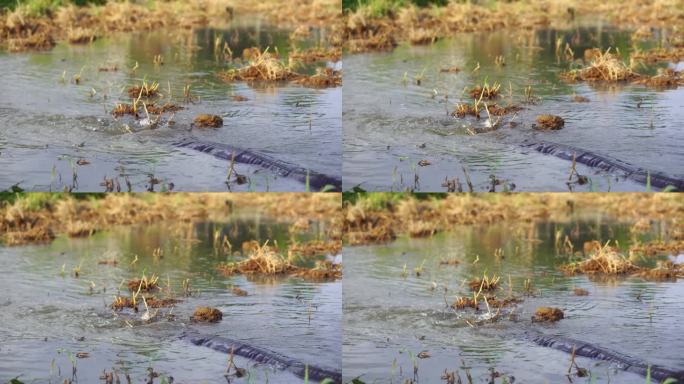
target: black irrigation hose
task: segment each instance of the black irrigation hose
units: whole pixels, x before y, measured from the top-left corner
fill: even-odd
[[[229,161],[233,160],[237,163],[256,165],[272,171],[278,175],[295,179],[303,183],[308,179],[310,187],[315,190],[321,190],[327,186],[333,186],[335,190],[340,191],[342,187],[342,183],[341,178],[330,176],[305,169],[271,157],[267,155],[257,153],[247,150],[236,148],[226,144],[217,143],[193,140],[185,140],[172,144],[177,147],[187,148],[209,154],[217,158]]]
[[[568,353],[572,353],[574,349],[576,355],[593,359],[608,361],[616,364],[622,370],[646,376],[649,369],[649,364],[636,358],[599,346],[567,337],[556,335],[550,335],[528,329],[524,331],[524,338],[538,345],[551,348]],[[671,378],[676,379],[678,383],[684,383],[684,370],[676,370],[655,365],[650,365],[650,375],[659,382]]]
[[[526,140],[521,146],[531,148],[541,153],[552,155],[570,161],[575,157],[576,162],[594,168],[613,173],[620,173],[632,180],[645,185],[647,184],[649,179],[652,186],[662,189],[671,186],[675,188],[679,191],[684,191],[684,178],[667,175],[661,172],[649,172],[624,161],[599,154],[568,145],[542,141],[534,141]]]
[[[243,357],[259,363],[271,365],[278,369],[290,372],[303,380],[307,371],[309,380],[313,381],[320,382],[326,379],[330,379],[337,384],[342,382],[342,372],[311,365],[306,365],[299,361],[292,359],[273,351],[267,349],[246,344],[242,342],[221,336],[201,334],[195,331],[186,331],[179,338],[186,340],[195,345],[207,347],[220,352],[228,354],[233,353],[234,355]]]

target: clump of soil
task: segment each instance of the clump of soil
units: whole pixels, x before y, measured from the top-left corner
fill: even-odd
[[[498,288],[498,283],[501,278],[493,274],[490,278],[484,273],[481,279],[477,278],[469,281],[468,285],[471,291],[476,292],[485,291],[492,291]]]
[[[145,81],[140,85],[130,87],[127,92],[129,96],[133,99],[137,99],[140,97],[149,98],[157,96],[159,88],[159,83],[155,82],[149,84]]]
[[[244,297],[244,296],[248,296],[248,292],[238,287],[233,287],[232,286],[231,291],[234,295]]]
[[[485,99],[489,99],[489,100],[497,98],[499,96],[500,84],[496,83],[491,86],[485,83],[483,86],[477,86],[473,88],[469,91],[469,95],[476,100]]]
[[[301,61],[305,63],[311,63],[321,61],[340,62],[342,53],[339,47],[330,48],[318,47],[315,48],[311,48],[303,51],[296,51],[289,54],[289,57],[292,59]]]
[[[232,97],[231,95],[231,100],[234,101],[240,102],[244,102],[249,100],[247,97],[239,95],[233,95]]]
[[[684,59],[684,45],[679,47],[665,48],[660,47],[651,49],[646,51],[637,51],[632,53],[630,57],[636,60],[644,61],[651,64],[659,62],[678,62]]]
[[[7,231],[3,236],[4,243],[9,246],[15,246],[36,243],[47,243],[52,241],[55,237],[54,233],[48,228],[41,226],[34,226],[27,229]]]
[[[606,245],[596,252],[592,254],[590,258],[580,262],[571,263],[560,267],[562,271],[568,274],[578,274],[576,273],[591,274],[624,275],[637,272],[641,269],[635,265],[629,260],[613,249]]]
[[[458,296],[451,305],[451,308],[461,310],[459,309],[472,308],[478,311],[481,309],[480,304],[490,308],[501,308],[510,306],[521,302],[520,299],[513,297],[508,297],[503,299],[499,299],[494,295],[482,295],[477,298],[473,294],[473,297]]]
[[[536,120],[538,125],[535,126],[535,129],[542,130],[558,130],[563,128],[565,122],[563,118],[553,115],[545,114],[537,117]]]
[[[299,76],[292,71],[288,65],[267,51],[262,52],[257,50],[258,52],[251,51],[247,56],[249,63],[242,68],[232,69],[218,74],[219,77],[225,81],[231,82],[234,81],[246,81],[250,82],[257,81],[282,81],[293,80]]]
[[[575,95],[572,100],[574,102],[583,103],[587,103],[591,101],[591,100],[583,96]]]
[[[647,243],[637,244],[631,245],[629,251],[630,255],[637,255],[652,256],[668,254],[677,254],[684,251],[684,239],[680,240],[674,240],[666,242],[659,240],[652,241]]]
[[[128,281],[127,285],[128,289],[132,292],[137,292],[139,291],[144,292],[148,292],[160,289],[159,288],[158,283],[158,276],[153,275],[149,278],[143,275],[141,279],[135,279]]]
[[[183,107],[172,103],[166,103],[160,106],[155,106],[157,105],[153,104],[147,104],[146,107],[147,111],[151,114],[160,115],[164,113],[171,112],[175,112],[184,109]]]
[[[197,322],[209,322],[211,323],[218,322],[222,319],[223,315],[221,311],[215,308],[207,307],[197,307],[193,315],[192,319]]]
[[[322,88],[337,87],[342,85],[342,75],[341,71],[337,71],[330,68],[326,68],[322,70],[319,69],[315,75],[309,76],[300,76],[298,79],[294,80],[295,83],[300,84],[306,87],[317,88]]]
[[[213,115],[202,114],[197,116],[194,120],[194,126],[201,128],[209,128],[207,127],[215,128],[219,128],[223,126],[223,120],[220,116]]]
[[[679,73],[671,69],[664,70],[659,70],[658,74],[651,77],[647,76],[644,76],[634,81],[634,83],[662,89],[671,88],[675,88],[680,85],[684,85],[684,80]]]
[[[293,275],[315,281],[325,281],[336,280],[342,278],[342,265],[331,262],[332,261],[318,261],[315,268],[311,269],[300,268],[299,271]]]
[[[610,54],[610,48],[604,53],[592,51],[589,57],[591,61],[589,65],[583,68],[563,73],[560,75],[561,79],[572,82],[577,81],[588,81],[592,82],[601,81],[613,82],[624,81],[629,81],[639,78],[638,74],[632,71],[632,69],[619,59],[616,55]],[[585,51],[585,57],[588,55]]]
[[[455,258],[450,258],[452,259],[443,259],[439,261],[439,265],[459,265],[461,261]]]
[[[125,115],[131,115],[136,117],[137,118],[139,116],[136,110],[137,109],[134,109],[132,105],[123,103],[118,103],[112,111],[112,115],[115,117],[121,117]]]
[[[112,304],[111,303],[111,308],[115,310],[121,310],[125,308],[133,308],[137,309],[137,305],[135,304],[131,298],[127,297],[120,296],[116,296]]]
[[[562,310],[558,308],[552,307],[540,307],[537,308],[533,317],[532,318],[532,322],[555,322],[560,320],[564,318],[564,314]]]
[[[341,252],[342,244],[339,240],[328,241],[318,240],[314,240],[306,242],[300,243],[295,243],[290,246],[287,252],[292,255],[298,255],[306,257],[331,254],[329,255],[336,255]]]
[[[587,289],[579,288],[575,288],[574,287],[573,292],[576,296],[587,296],[589,295],[589,291],[585,290]]]
[[[461,72],[461,69],[459,67],[454,66],[450,67],[441,68],[439,73],[457,73]]]
[[[153,308],[166,308],[173,307],[178,303],[182,302],[182,300],[170,298],[157,299],[157,298],[151,296],[149,297],[145,297],[145,301],[148,307]]]
[[[479,119],[482,114],[487,115],[487,110],[491,116],[503,116],[520,111],[524,108],[517,105],[510,105],[502,107],[494,103],[489,104],[479,103],[473,103],[475,104],[461,103],[457,104],[455,109],[451,114],[452,116],[462,118],[466,117],[468,115],[473,116]]]

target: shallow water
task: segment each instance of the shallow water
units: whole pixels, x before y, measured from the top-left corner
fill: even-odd
[[[165,31],[113,35],[83,46],[60,44],[48,52],[10,54],[0,51],[0,72],[4,73],[0,91],[0,186],[0,191],[18,183],[25,190],[61,190],[68,186],[80,191],[103,191],[103,177],[119,177],[123,190],[127,189],[124,180],[127,175],[135,191],[147,190],[151,174],[169,189],[189,191],[223,191],[228,189],[225,183],[229,163],[192,150],[176,148],[171,144],[190,138],[226,144],[264,154],[309,170],[339,177],[341,172],[341,88],[313,89],[287,84],[248,84],[241,82],[226,84],[214,74],[228,67],[215,56],[214,38],[222,36],[237,57],[246,48],[255,46],[277,48],[282,55],[287,55],[291,48],[288,36],[290,31],[270,27],[259,20],[236,20],[224,29],[202,29],[190,31]],[[109,113],[118,102],[130,102],[125,90],[143,80],[160,82],[160,92],[186,108],[174,114],[175,125],[163,124],[151,131],[130,118],[115,120]],[[304,191],[303,183],[279,177],[263,168],[238,164],[235,171],[247,175],[251,182],[243,185],[230,184],[231,190],[261,190]],[[194,117],[203,113],[222,116],[225,124],[221,129],[189,130]],[[309,39],[295,43],[300,48],[313,46],[326,39],[315,30]],[[190,85],[194,103],[182,103],[184,85]],[[99,67],[119,66],[117,72],[98,72]],[[164,65],[155,65],[152,59],[158,53],[164,57]],[[240,102],[229,99],[234,95],[246,96],[248,101]],[[84,166],[75,165],[78,159],[85,159],[92,164]],[[80,72],[82,81],[76,85],[71,78]],[[311,73],[313,67],[301,69]]]
[[[5,382],[18,375],[26,383],[62,382],[64,378],[71,378],[72,366],[69,356],[79,352],[89,352],[90,358],[76,360],[78,382],[98,382],[103,370],[117,369],[123,379],[124,372],[129,372],[134,382],[142,382],[148,366],[166,377],[173,376],[177,382],[209,383],[224,382],[228,356],[205,347],[198,347],[178,338],[183,331],[189,329],[208,334],[215,334],[274,351],[301,362],[336,370],[341,370],[341,282],[313,283],[296,278],[250,279],[241,276],[225,277],[215,270],[216,263],[228,260],[214,251],[212,244],[215,229],[228,236],[231,243],[237,246],[248,240],[277,240],[282,245],[289,237],[287,223],[276,223],[261,217],[245,216],[223,223],[207,223],[176,225],[164,224],[118,229],[85,239],[59,238],[49,245],[7,248],[0,247],[0,256],[5,272],[0,287],[4,293],[0,299],[0,382]],[[140,276],[142,272],[159,274],[163,289],[169,280],[174,292],[180,293],[183,279],[189,279],[194,294],[172,309],[161,309],[161,320],[145,323],[139,320],[140,314],[113,312],[109,307],[122,282]],[[237,382],[300,382],[294,375],[235,356],[236,365],[248,370],[248,376]],[[223,320],[215,324],[194,324],[189,321],[194,309],[199,305],[219,308],[224,314]],[[250,296],[240,297],[230,292],[232,285],[248,291]],[[301,240],[318,236],[321,229],[313,225],[311,232],[302,236]],[[117,266],[98,265],[98,260],[117,259]],[[162,258],[152,256],[157,246],[163,250]],[[80,265],[80,277],[75,278],[70,271]],[[129,295],[124,283],[121,294]],[[63,267],[66,275],[59,274]]]
[[[366,190],[393,190],[446,191],[441,185],[446,178],[458,177],[466,189],[465,167],[477,191],[489,190],[490,174],[515,185],[515,190],[538,191],[568,190],[566,183],[570,170],[570,162],[520,147],[523,140],[546,141],[570,145],[622,160],[650,171],[660,171],[682,177],[684,136],[679,128],[684,118],[684,89],[660,90],[633,85],[595,86],[586,83],[566,84],[556,76],[570,67],[568,60],[556,58],[556,42],[559,37],[571,45],[575,58],[582,58],[584,50],[593,47],[618,48],[625,58],[632,49],[631,32],[596,26],[567,31],[548,30],[525,33],[502,31],[487,33],[461,34],[428,46],[401,45],[390,53],[374,53],[346,56],[343,116],[345,134],[343,177],[345,190],[359,185]],[[541,98],[541,102],[521,105],[525,108],[513,120],[520,124],[514,128],[509,127],[510,116],[502,118],[501,128],[493,132],[468,135],[467,129],[482,129],[488,124],[486,117],[478,121],[474,118],[459,119],[449,116],[456,103],[469,100],[462,90],[482,83],[486,79],[489,84],[499,81],[504,99],[498,99],[498,105],[508,105],[510,87],[515,104],[523,103],[525,87],[531,86],[535,97]],[[609,190],[644,191],[645,186],[579,164],[577,170],[591,179],[591,184],[575,186],[575,190]],[[552,132],[537,132],[531,126],[537,116],[544,113],[557,114],[565,119],[565,129]],[[574,94],[589,98],[591,103],[576,103],[571,101]],[[460,73],[440,73],[440,68],[459,67]],[[653,46],[656,41],[634,43],[642,49]],[[499,54],[505,58],[505,66],[497,66],[494,61]],[[415,166],[421,160],[428,160],[433,164],[426,167]],[[422,85],[416,85],[414,78],[423,75]],[[665,33],[658,33],[655,40],[665,39]],[[655,68],[637,70],[652,74]],[[415,173],[420,180],[414,185]]]
[[[417,382],[439,382],[444,370],[456,371],[463,365],[471,368],[475,382],[488,382],[490,366],[506,376],[514,376],[517,382],[554,383],[569,382],[565,376],[570,362],[570,354],[535,345],[521,336],[526,329],[577,339],[674,369],[684,367],[684,336],[677,330],[684,319],[682,310],[684,289],[682,282],[650,282],[635,278],[612,280],[591,280],[584,276],[566,277],[556,268],[568,258],[556,254],[554,240],[557,229],[569,235],[576,247],[589,240],[617,240],[625,247],[630,243],[629,225],[603,221],[598,218],[584,218],[570,223],[542,223],[517,226],[501,225],[465,227],[427,239],[411,239],[403,237],[389,244],[345,248],[343,373],[347,380],[359,376],[366,383],[404,382],[405,378],[413,378],[413,364],[410,356],[426,350],[432,357],[418,360]],[[515,310],[519,321],[505,320],[472,328],[466,323],[479,319],[472,311],[454,311],[447,308],[445,302],[452,303],[457,295],[468,294],[463,282],[484,273],[501,275],[504,292],[509,290],[509,276],[517,295],[522,291],[525,279],[531,279],[534,296],[526,296]],[[600,383],[644,384],[643,377],[617,370],[607,362],[577,358],[578,365],[591,371]],[[532,324],[529,319],[538,306],[555,306],[565,311],[565,319],[553,324]],[[664,224],[655,224],[652,233],[638,236],[641,240],[659,237],[664,231]],[[455,266],[439,266],[439,260],[457,258],[462,262]],[[588,289],[590,296],[574,296],[573,287]],[[424,271],[419,278],[412,271],[422,264]],[[591,382],[588,378],[573,378],[573,382]],[[503,257],[493,256],[498,247],[503,250]],[[409,277],[401,277],[405,264]],[[465,380],[464,370],[460,370],[461,377]],[[432,282],[438,287],[431,291]],[[449,287],[445,298],[444,286]]]

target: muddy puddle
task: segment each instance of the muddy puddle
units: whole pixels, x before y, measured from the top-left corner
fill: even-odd
[[[302,191],[307,188],[304,182],[284,175],[281,170],[254,164],[235,163],[229,186],[226,181],[230,166],[230,154],[246,150],[298,169],[339,179],[341,171],[341,87],[313,88],[290,82],[226,82],[216,75],[230,68],[225,59],[230,53],[239,60],[245,48],[258,47],[272,53],[276,50],[286,64],[291,52],[324,45],[327,40],[324,32],[312,30],[307,38],[289,39],[292,31],[271,27],[257,18],[241,18],[222,28],[213,28],[119,34],[98,39],[87,45],[59,44],[51,51],[28,53],[0,53],[0,70],[3,74],[0,104],[0,190],[17,184],[26,191],[70,190],[79,191],[105,191],[112,186],[103,179],[114,180],[114,189],[141,191],[149,190],[218,191]],[[158,84],[158,93],[164,96],[155,106],[172,103],[184,109],[148,117],[142,103],[138,104],[140,119],[125,116],[113,117],[112,111],[118,103],[132,103],[127,90],[146,81],[149,85]],[[182,143],[195,142],[229,147],[227,161],[188,147],[178,147]],[[192,128],[194,119],[201,114],[216,115],[224,121],[221,128]],[[332,67],[340,70],[341,63],[323,62],[297,65],[297,73],[312,75],[319,68]]]
[[[206,335],[217,335],[278,354],[286,359],[339,372],[341,368],[341,281],[327,283],[306,281],[296,277],[256,278],[237,275],[226,277],[216,270],[217,264],[231,258],[215,250],[213,240],[216,234],[234,244],[255,240],[262,242],[270,240],[282,245],[289,239],[288,223],[278,223],[256,216],[239,216],[229,222],[176,225],[164,224],[125,228],[99,233],[87,239],[58,238],[48,246],[0,248],[0,257],[6,273],[0,287],[5,292],[0,300],[0,320],[4,325],[0,331],[0,381],[5,382],[17,376],[25,383],[61,382],[72,377],[72,366],[76,366],[75,378],[80,382],[99,382],[103,372],[117,372],[123,383],[128,372],[133,382],[142,382],[149,377],[149,367],[160,376],[155,382],[172,377],[178,382],[224,382],[229,355],[203,346],[196,346],[180,336],[185,332]],[[130,310],[114,311],[109,307],[116,295],[129,296],[126,281],[140,277],[143,272],[149,277],[156,273],[163,297],[169,283],[176,299],[181,300],[174,308],[161,308],[152,321],[143,321],[144,307],[136,314]],[[229,382],[300,382],[300,378],[285,370],[236,355],[233,362],[244,371],[241,378],[231,376]],[[197,306],[209,306],[223,311],[223,319],[217,323],[194,323],[189,320]],[[323,229],[314,224],[309,231],[298,236],[301,240],[317,238]]]
[[[346,380],[358,377],[365,383],[404,382],[408,379],[426,383],[440,382],[445,372],[457,372],[465,383],[468,370],[476,383],[533,382],[558,383],[569,382],[566,376],[572,355],[530,342],[530,334],[571,338],[627,355],[650,364],[679,369],[683,366],[684,339],[678,331],[678,323],[684,319],[681,311],[683,284],[675,281],[652,282],[636,278],[603,279],[564,275],[557,268],[569,259],[557,253],[554,239],[559,230],[577,245],[589,240],[616,240],[625,248],[631,243],[630,224],[611,222],[592,217],[582,217],[568,223],[549,222],[517,226],[498,225],[465,227],[427,239],[398,238],[395,242],[383,245],[344,248],[345,266],[343,370]],[[524,301],[505,310],[514,315],[487,323],[488,311],[454,310],[448,307],[458,295],[468,295],[470,290],[465,282],[484,273],[500,275],[500,288],[506,293],[512,283],[514,293]],[[644,383],[644,377],[617,369],[615,363],[578,357],[574,361],[589,374],[579,378],[573,368],[572,382],[621,383]],[[531,317],[539,306],[561,307],[566,318],[554,323],[532,323]],[[635,235],[637,239],[659,238],[666,230],[666,224],[654,224],[650,233]],[[460,260],[457,265],[440,265],[441,260]],[[587,296],[575,295],[576,287],[589,291]],[[649,266],[656,260],[634,260]]]
[[[593,25],[570,30],[544,30],[533,32],[504,31],[462,34],[424,46],[401,45],[391,52],[350,55],[344,58],[346,66],[344,116],[344,189],[350,189],[357,185],[366,190],[391,190],[446,191],[445,180],[458,178],[466,192],[469,177],[476,191],[500,190],[549,191],[566,191],[572,161],[539,152],[525,143],[555,143],[575,147],[567,152],[588,152],[624,162],[649,173],[664,172],[681,180],[683,159],[680,149],[684,143],[678,127],[683,119],[684,89],[660,89],[627,83],[609,84],[561,81],[559,74],[577,66],[586,49],[598,47],[615,53],[617,48],[628,64],[631,52],[667,45],[668,32],[656,31],[648,41],[632,40],[632,31]],[[498,117],[488,119],[484,109],[480,119],[470,116],[460,118],[451,115],[457,103],[472,102],[469,90],[486,82],[491,86],[498,82],[501,97],[495,101],[501,108],[511,104],[524,108],[500,118],[497,129],[491,129]],[[576,170],[587,178],[586,183],[572,185],[572,190],[621,191],[645,191],[646,184],[625,177],[625,172],[608,171],[578,163]],[[564,118],[564,128],[553,131],[534,130],[536,117],[544,113]],[[654,75],[659,68],[682,69],[682,63],[660,63],[634,69],[645,75]],[[492,174],[496,181],[492,189]]]

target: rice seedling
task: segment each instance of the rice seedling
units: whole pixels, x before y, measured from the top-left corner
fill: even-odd
[[[498,288],[498,284],[501,278],[495,274],[490,275],[492,276],[487,276],[485,271],[481,279],[476,278],[468,282],[468,285],[471,291],[475,292],[492,291]]]

